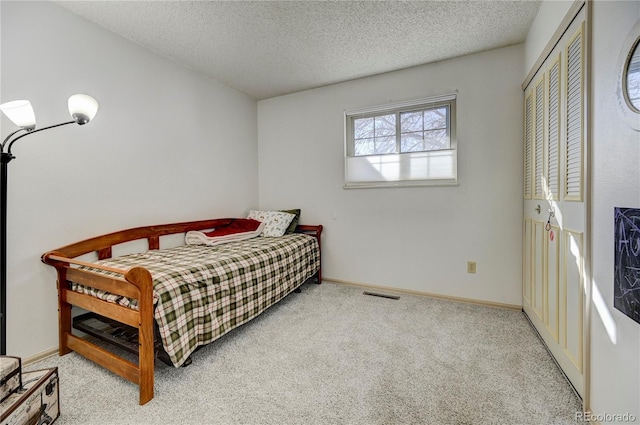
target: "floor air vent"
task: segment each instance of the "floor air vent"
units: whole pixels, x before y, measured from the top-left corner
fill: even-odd
[[[390,299],[394,300],[398,300],[401,298],[398,296],[396,296],[378,293],[370,292],[366,291],[362,293],[364,294],[363,295],[373,296],[377,297]]]

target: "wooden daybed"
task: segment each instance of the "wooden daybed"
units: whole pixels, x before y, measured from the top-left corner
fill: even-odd
[[[43,262],[56,268],[57,276],[59,319],[59,356],[74,351],[140,386],[140,404],[146,403],[154,397],[154,361],[159,349],[176,367],[191,362],[190,353],[253,318],[294,290],[313,275],[321,284],[320,249],[322,226],[297,225],[295,233],[276,238],[261,237],[212,247],[198,246],[194,255],[188,245],[160,250],[161,237],[223,226],[233,219],[213,219],[128,229],[92,238],[45,253],[42,257]],[[138,358],[137,364],[73,333],[72,306],[77,306],[90,312],[82,316],[98,317],[110,323],[118,323],[135,331],[135,346]],[[153,261],[164,263],[165,259],[153,260],[155,255],[207,258],[206,264],[195,266],[177,278],[183,280],[173,285],[160,286],[160,280],[167,278],[164,268],[157,269]],[[148,249],[143,253],[112,258],[114,246],[138,240],[146,241]],[[260,277],[255,270],[263,266],[269,269],[268,278]],[[176,318],[179,309],[195,317]],[[204,301],[194,300],[193,292],[205,294]],[[268,257],[279,265],[267,264]],[[175,310],[166,312],[166,305]],[[232,281],[224,280],[233,275]]]

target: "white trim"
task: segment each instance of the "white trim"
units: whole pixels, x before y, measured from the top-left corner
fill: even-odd
[[[22,366],[28,366],[39,361],[46,359],[53,356],[57,355],[59,350],[58,347],[54,347],[34,355],[26,358],[22,360]]]
[[[453,93],[412,100],[344,111],[344,189],[443,186],[457,186],[457,151],[456,110],[457,90]],[[447,131],[449,142],[447,149],[439,149],[410,152],[401,152],[401,125],[398,119],[403,112],[414,110],[424,110],[432,108],[447,107]],[[396,114],[396,143],[395,152],[385,154],[355,155],[354,120],[388,114]]]
[[[398,109],[409,108],[416,106],[430,103],[445,102],[457,99],[458,90],[456,90],[452,93],[428,97],[426,98],[418,99],[374,106],[349,110],[345,110],[344,115],[347,116],[371,114],[381,112]]]
[[[427,187],[431,186],[432,187],[438,186],[442,187],[451,186],[461,186],[457,181],[443,180],[420,180],[415,182],[409,181],[387,182],[357,183],[351,183],[343,185],[343,189],[358,189],[391,188]]]
[[[322,282],[329,282],[342,285],[352,286],[387,291],[404,294],[420,296],[431,298],[441,299],[449,301],[458,302],[513,310],[522,311],[522,305],[509,304],[459,297],[432,293],[384,286],[361,283],[331,278],[323,277]]]

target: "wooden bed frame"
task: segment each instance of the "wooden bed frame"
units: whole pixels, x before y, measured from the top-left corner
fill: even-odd
[[[43,262],[56,268],[57,276],[59,324],[59,356],[74,351],[130,381],[138,385],[140,393],[139,403],[143,405],[154,397],[154,329],[155,325],[153,297],[153,284],[150,272],[142,267],[134,267],[128,270],[123,270],[102,266],[74,259],[79,256],[96,252],[99,260],[112,258],[112,246],[137,240],[147,240],[149,250],[160,250],[160,237],[195,230],[206,230],[230,223],[232,219],[225,218],[141,227],[110,233],[65,246],[46,253],[42,257]],[[91,342],[72,333],[72,317],[71,310],[73,305],[137,329],[138,337],[138,364],[129,361]],[[70,290],[70,281],[118,295],[137,300],[138,310],[125,307]],[[320,245],[323,226],[298,225],[295,232],[313,235]],[[110,277],[76,267],[86,266],[120,274],[122,278]],[[321,283],[321,268],[317,274],[317,283]]]

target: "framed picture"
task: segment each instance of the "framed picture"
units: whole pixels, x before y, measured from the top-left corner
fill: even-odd
[[[615,228],[614,238],[615,242],[614,287],[614,307],[635,321],[640,323],[640,209],[630,208],[620,208],[616,207],[614,216]]]

